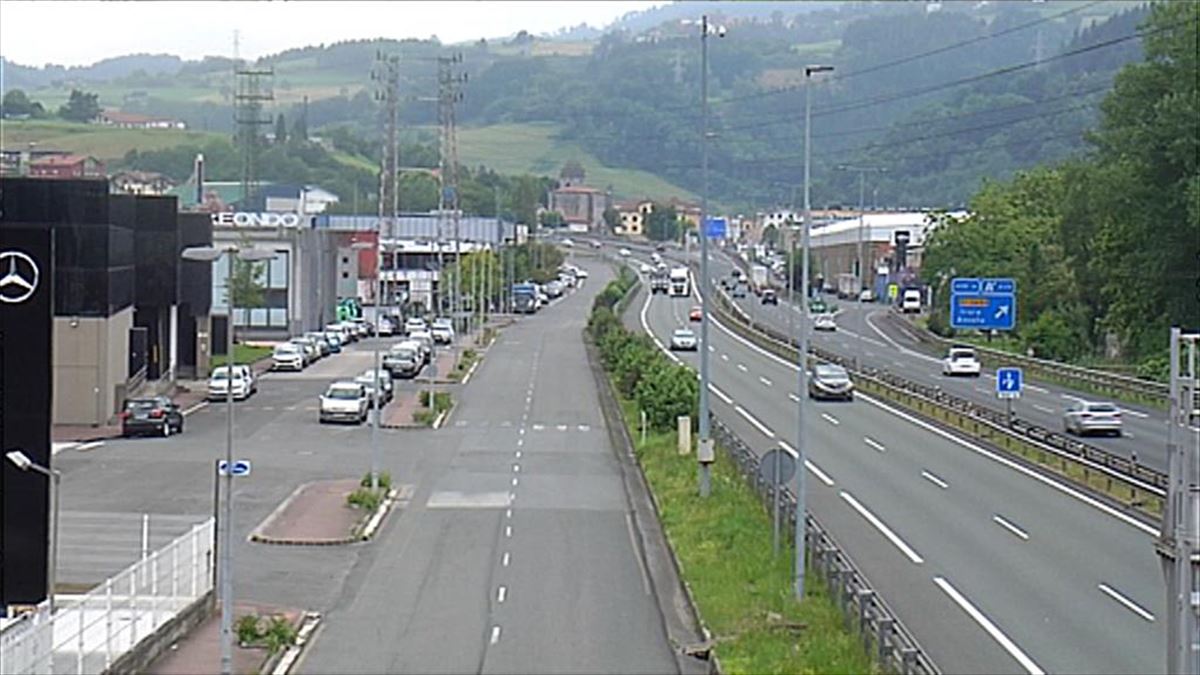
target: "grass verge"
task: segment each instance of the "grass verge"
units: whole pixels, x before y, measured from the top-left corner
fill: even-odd
[[[455,381],[462,381],[466,374],[470,369],[480,358],[478,353],[471,349],[464,349],[454,368],[448,377]]]
[[[636,449],[640,464],[658,504],[663,528],[679,561],[682,579],[690,586],[700,616],[712,632],[723,673],[860,673],[876,671],[853,632],[845,630],[841,613],[816,575],[810,577],[803,604],[793,600],[792,547],[786,544],[777,558],[771,552],[772,527],[769,515],[727,457],[720,457],[713,467],[711,497],[702,500],[697,494],[695,456],[678,456],[676,433],[653,433]],[[622,400],[623,414],[632,436],[637,439],[637,411],[632,401]]]
[[[234,362],[237,364],[250,364],[268,357],[272,354],[272,347],[238,344],[234,346]],[[217,355],[212,357],[211,362],[211,368],[214,369],[225,364],[227,360],[225,355]]]
[[[449,410],[452,405],[452,400],[449,392],[435,392],[430,406],[430,391],[420,391],[419,396],[419,401],[422,408],[413,413],[414,423],[431,427],[433,423],[442,412]]]

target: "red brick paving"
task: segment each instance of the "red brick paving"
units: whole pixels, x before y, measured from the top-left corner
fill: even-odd
[[[191,675],[220,672],[220,613],[219,609],[150,665],[146,672],[157,675]],[[268,655],[266,648],[242,648],[235,643],[233,657],[233,672],[238,675],[248,675],[259,672]],[[234,626],[241,616],[253,613],[264,614],[282,614],[296,627],[303,614],[300,610],[237,602],[234,613]]]
[[[280,542],[304,544],[341,541],[350,537],[354,526],[364,515],[363,511],[350,507],[346,502],[346,496],[359,487],[359,479],[345,479],[318,481],[306,485],[290,500],[282,511],[271,516],[270,522],[256,532],[256,536]]]

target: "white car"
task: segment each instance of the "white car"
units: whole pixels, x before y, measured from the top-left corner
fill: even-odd
[[[602,248],[603,244],[599,241],[594,240],[591,242],[594,249],[598,249]]]
[[[274,349],[272,354],[273,370],[285,370],[302,371],[306,364],[306,359],[301,347],[289,342],[277,345]]]
[[[981,373],[981,365],[977,358],[975,350],[971,347],[957,346],[952,346],[943,361],[942,372],[947,376],[964,375],[968,376],[979,377]]]
[[[921,309],[921,292],[915,289],[904,290],[901,303],[901,311],[904,313],[919,313]]]
[[[406,320],[404,327],[404,332],[406,335],[410,335],[415,332],[423,331],[427,330],[426,322],[422,318],[413,317]]]
[[[631,255],[631,251],[627,248],[622,248],[620,249],[619,250],[619,255],[624,256],[622,257],[627,257]]]
[[[815,330],[830,331],[836,331],[837,327],[833,314],[822,313],[824,314],[819,314],[814,317],[813,328]]]
[[[654,269],[647,263],[640,263],[640,272],[643,274],[650,274]]]
[[[589,275],[586,269],[579,268],[575,268],[575,276],[579,279],[587,279]]]
[[[324,394],[320,396],[319,419],[321,423],[336,421],[347,421],[358,424],[362,423],[367,419],[370,402],[364,386],[357,382],[336,382],[331,384]]]
[[[858,299],[862,302],[874,302],[874,292],[870,289],[864,289],[859,293]]]
[[[1082,436],[1091,433],[1107,433],[1120,437],[1122,433],[1122,423],[1120,410],[1115,404],[1108,402],[1099,402],[1077,401],[1066,410],[1063,417],[1064,431]]]
[[[671,351],[696,351],[698,348],[698,341],[695,332],[687,328],[679,328],[672,333],[670,347]]]
[[[419,344],[422,350],[425,363],[429,363],[432,357],[433,350],[435,345],[435,341],[431,332],[426,330],[412,332],[408,336],[408,340]]]
[[[224,400],[231,393],[234,400],[244,400],[250,396],[256,388],[250,368],[245,365],[234,365],[232,379],[229,375],[229,368],[225,366],[216,367],[213,372],[208,382],[208,399],[214,401]]]
[[[430,332],[435,342],[439,344],[449,344],[453,342],[454,336],[454,330],[448,319],[443,324],[436,320],[430,329]]]
[[[565,237],[562,241],[562,246],[567,247],[572,247],[574,246],[574,242],[570,239]]]
[[[376,331],[378,336],[394,336],[395,328],[394,322],[389,317],[379,317]]]

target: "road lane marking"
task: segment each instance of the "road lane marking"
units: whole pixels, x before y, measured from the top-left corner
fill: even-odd
[[[990,390],[982,387],[976,386],[975,385],[974,389],[976,392],[984,394],[990,394],[993,392]]]
[[[922,470],[921,474],[922,476],[942,489],[947,489],[948,485],[946,482],[935,475],[927,471]]]
[[[1158,529],[1144,523],[1059,481],[1050,478],[1018,463],[988,450],[979,445],[960,438],[944,430],[864,394],[860,394],[860,398],[913,424],[1035,480],[1134,527],[1154,537],[1160,536]]]
[[[774,386],[773,385],[772,381],[767,378],[761,376],[758,378],[761,383],[768,387]]]
[[[881,444],[868,437],[864,437],[863,439],[866,444],[871,447],[880,452],[885,452],[886,448]]]
[[[837,419],[830,415],[826,413],[821,413],[821,417],[830,423],[836,426],[840,425],[840,423]]]
[[[718,396],[722,401],[728,405],[733,405],[733,401],[731,397],[730,397],[714,385],[710,383],[709,386],[709,390],[714,394]]]
[[[790,399],[795,402],[799,402],[800,398],[794,393],[789,391],[788,395],[789,399]]]
[[[105,445],[104,441],[93,441],[91,442],[84,443],[75,447],[74,450],[82,452],[92,450],[101,447]]]
[[[542,424],[535,424],[531,426],[534,431],[540,431],[545,429],[545,426]]]
[[[506,511],[506,518],[511,519],[512,515],[512,510],[513,509],[509,508]]]
[[[726,354],[722,354],[721,356],[722,360],[727,361],[729,360],[729,356]]]
[[[512,534],[512,527],[510,526],[506,526],[505,529],[505,536],[506,538],[510,538]]]
[[[1049,407],[1036,404],[1031,404],[1033,408],[1043,412],[1052,414],[1056,411]]]
[[[1099,590],[1103,592],[1148,622],[1155,622],[1155,616],[1110,586],[1101,582],[1098,586]]]
[[[555,427],[559,431],[566,431],[568,427],[568,425],[564,424],[560,424]]]
[[[181,412],[185,416],[190,415],[198,411],[203,409],[209,405],[209,401],[201,401]]]
[[[274,411],[276,407],[272,406],[263,406],[260,408],[264,411]]]
[[[1022,385],[1025,387],[1025,388],[1039,393],[1048,394],[1049,392],[1048,390],[1042,387],[1035,385],[1026,383]]]
[[[735,405],[735,410],[761,432],[769,438],[775,439],[775,433],[747,411],[741,405]]]
[[[743,372],[748,372],[748,371],[747,367],[743,364],[738,363],[737,366],[738,370],[739,370]]]
[[[940,359],[934,358],[907,348],[902,346],[893,340],[874,325],[871,319],[878,312],[874,312],[869,314],[865,317],[865,321],[870,328],[886,342],[903,353],[920,358],[930,362],[940,363]]]
[[[840,494],[841,498],[878,530],[890,541],[914,564],[922,564],[924,559],[876,516],[847,492],[843,490]]]
[[[1084,402],[1088,399],[1086,399],[1072,395],[1066,394],[1060,394],[1060,397],[1069,400],[1079,402]]]
[[[524,439],[522,438],[523,439],[518,439],[517,444],[518,448],[519,447],[523,446]]]
[[[806,457],[804,461],[805,467],[827,486],[831,488],[834,484],[834,480]],[[797,451],[786,442],[781,440],[779,443],[780,447],[785,450],[788,454],[794,458],[798,457]]]
[[[498,625],[494,625],[492,629],[490,640],[490,644],[494,645],[499,641],[501,632],[501,627]]]
[[[505,586],[499,586],[497,593],[497,601],[500,605],[504,602],[507,594],[507,590]]]
[[[521,435],[524,435],[526,432],[527,431],[523,428],[522,427],[519,431],[520,436]]]
[[[510,553],[506,551],[503,555],[502,560],[502,566],[506,567],[509,566],[510,560]]]
[[[519,478],[514,477],[511,482],[511,485],[514,487],[518,486],[519,482]]]
[[[904,362],[893,360],[893,364],[899,367],[905,367],[906,365]]]
[[[1009,521],[1000,516],[999,514],[995,514],[992,519],[996,523],[1010,532],[1023,540],[1029,540],[1029,534]]]
[[[715,347],[714,347],[711,345],[709,345],[708,348],[709,352],[715,352]]]
[[[522,455],[522,451],[518,450],[515,453],[515,458],[520,459]]]
[[[940,588],[990,635],[1004,649],[1023,666],[1030,675],[1045,675],[1044,671],[989,619],[943,577],[938,576],[933,578],[934,583]]]
[[[1124,408],[1119,408],[1120,412],[1124,414],[1132,415],[1132,416],[1145,419],[1149,417],[1148,414],[1133,410]]]
[[[520,469],[519,464],[513,464],[513,472],[515,473],[519,473]]]

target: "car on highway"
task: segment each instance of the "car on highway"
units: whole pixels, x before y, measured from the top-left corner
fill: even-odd
[[[382,357],[382,366],[396,378],[410,379],[417,376],[425,363],[420,344],[413,341],[405,340],[391,347],[387,353]]]
[[[1111,402],[1076,401],[1064,412],[1063,419],[1064,432],[1082,436],[1094,433],[1110,434],[1118,437],[1122,435],[1122,421],[1120,408]]]
[[[361,336],[366,337],[370,337],[375,335],[375,326],[362,317],[356,317],[350,320]]]
[[[977,357],[975,349],[971,347],[955,345],[951,347],[942,363],[942,373],[946,376],[952,376],[961,375],[979,377],[981,373],[981,365]]]
[[[642,262],[639,267],[639,271],[643,274],[647,274],[647,275],[652,273],[654,268],[648,263]]]
[[[323,423],[335,421],[346,421],[358,424],[362,423],[367,419],[370,403],[368,399],[366,389],[361,383],[349,381],[339,381],[331,384],[319,398],[319,421]]]
[[[410,335],[414,332],[423,331],[427,329],[427,325],[424,319],[417,317],[410,317],[404,324],[404,335]]]
[[[272,369],[278,371],[285,370],[302,371],[307,364],[307,360],[301,347],[293,343],[288,342],[279,344],[274,347],[272,355]]]
[[[631,251],[627,248],[623,248],[619,249],[619,255],[623,257],[627,257],[631,255]]]
[[[908,289],[903,292],[900,306],[902,313],[919,313],[921,309],[921,294],[919,290],[915,289]]]
[[[819,298],[812,298],[809,302],[809,314],[823,314],[829,312],[829,307],[823,299]]]
[[[813,330],[830,331],[836,331],[837,327],[835,319],[833,315],[828,313],[824,313],[813,316]]]
[[[689,314],[689,320],[693,322],[698,322],[702,320],[702,307],[698,305],[691,307]]]
[[[731,295],[734,299],[747,297],[747,285],[741,281],[735,281]]]
[[[184,428],[184,417],[178,405],[165,396],[129,398],[124,401],[119,417],[121,424],[121,433],[123,437],[138,435],[148,435],[169,436],[173,433],[181,433]]]
[[[670,342],[670,349],[673,351],[696,351],[698,348],[698,341],[694,331],[687,328],[678,328],[672,334]]]
[[[220,366],[214,369],[207,383],[207,398],[211,401],[225,400],[228,394],[232,394],[233,400],[245,400],[256,391],[257,386],[250,367],[246,365],[234,365],[231,379],[228,366]]]
[[[455,333],[450,319],[446,318],[439,318],[435,320],[430,328],[430,332],[435,342],[439,344],[452,344]]]
[[[562,246],[567,247],[572,247],[574,246],[574,242],[570,239],[568,238],[564,238],[561,243]]]
[[[779,302],[777,292],[773,289],[767,288],[762,290],[761,299],[761,304],[765,305],[769,304],[777,306]]]
[[[873,302],[875,298],[873,291],[870,289],[863,289],[859,294],[858,299],[862,302]]]
[[[327,324],[324,328],[326,332],[336,332],[341,338],[343,346],[352,342],[357,341],[358,338],[356,333],[351,330],[340,322]]]
[[[601,242],[597,240],[593,240],[591,243],[593,248],[596,249],[601,249],[603,246],[602,242]]]
[[[847,371],[841,366],[834,364],[818,364],[813,367],[812,375],[808,380],[808,396],[813,399],[834,399],[853,400],[854,385]]]
[[[395,322],[390,317],[382,316],[378,318],[376,332],[380,337],[392,336],[395,332]]]

